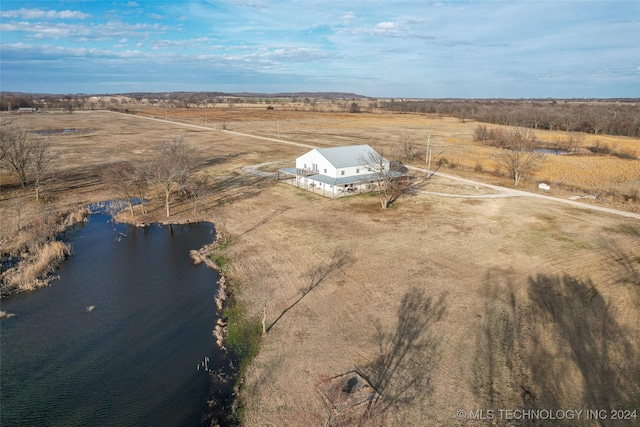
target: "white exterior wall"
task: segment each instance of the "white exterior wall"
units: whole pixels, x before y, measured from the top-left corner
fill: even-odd
[[[311,170],[314,164],[318,165],[317,166],[318,173],[332,177],[336,177],[337,172],[335,167],[329,163],[329,161],[318,152],[315,149],[301,156],[296,159],[296,169],[305,169],[305,164],[307,169]],[[328,172],[324,173],[325,168]]]
[[[361,175],[365,175],[370,173],[367,169],[367,168],[363,166],[357,165],[358,166],[354,166],[342,168],[338,169],[336,177],[340,178],[341,177],[356,176]],[[344,175],[342,175],[342,171],[345,171]]]

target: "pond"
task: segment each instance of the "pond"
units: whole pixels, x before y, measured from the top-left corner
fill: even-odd
[[[556,155],[565,155],[569,153],[569,150],[559,149],[539,148],[537,149],[532,150],[537,153],[551,154]]]
[[[6,426],[138,426],[142,425],[193,426],[201,425],[209,392],[209,375],[202,367],[203,359],[208,358],[208,368],[214,371],[226,367],[225,355],[217,348],[212,332],[217,319],[215,304],[218,274],[204,265],[195,266],[188,252],[213,241],[215,236],[214,225],[209,223],[138,228],[110,222],[107,215],[93,214],[88,223],[67,232],[73,247],[73,254],[57,273],[60,277],[46,288],[30,293],[15,295],[2,300],[2,310],[16,315],[1,321],[1,421]]]

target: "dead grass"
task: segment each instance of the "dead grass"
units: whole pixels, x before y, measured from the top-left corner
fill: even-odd
[[[52,241],[44,244],[34,252],[27,254],[17,267],[11,268],[4,272],[1,277],[3,282],[2,291],[3,294],[9,294],[18,291],[30,291],[48,285],[52,279],[51,274],[70,253],[70,247],[66,244],[60,241]]]
[[[243,108],[219,108],[206,110],[207,122],[204,122],[205,109],[170,110],[169,115],[188,123],[220,128],[222,122],[230,130],[300,142],[323,147],[350,144],[367,143],[389,155],[397,151],[398,137],[404,130],[414,137],[422,152],[430,135],[433,155],[446,159],[449,168],[454,167],[455,173],[470,177],[474,176],[501,185],[511,185],[510,179],[503,176],[494,159],[499,149],[487,146],[473,140],[473,131],[479,123],[471,121],[463,122],[456,118],[422,114],[348,113],[315,113],[308,111],[293,111],[291,106],[268,110],[262,105],[248,105]],[[520,185],[524,189],[535,189],[540,181],[553,184],[552,192],[561,196],[576,194],[599,194],[605,196],[600,202],[629,210],[640,211],[633,189],[640,187],[640,143],[639,139],[602,135],[584,135],[579,150],[583,155],[548,155],[547,160],[537,172]],[[541,144],[552,146],[555,141],[566,138],[567,132],[535,130],[535,134]],[[606,146],[612,152],[608,155],[591,154],[587,147]],[[140,111],[143,115],[164,116],[164,109]],[[424,166],[424,156],[420,156],[415,166]],[[614,153],[627,153],[629,158],[620,158]],[[500,128],[494,125],[486,125],[490,128]]]
[[[406,349],[410,359],[391,359],[402,372],[421,360],[426,387],[410,388],[412,395],[397,394],[381,419],[388,425],[456,425],[458,409],[523,408],[554,404],[562,408],[609,408],[614,401],[637,403],[640,392],[630,379],[640,378],[640,323],[637,255],[640,251],[637,221],[571,207],[551,201],[521,198],[468,200],[419,194],[401,199],[389,210],[379,210],[377,199],[367,194],[331,201],[264,178],[243,174],[242,166],[273,161],[292,161],[307,149],[232,135],[215,130],[192,128],[186,138],[200,148],[218,188],[195,216],[190,202],[176,200],[174,221],[209,219],[222,226],[233,243],[224,254],[232,261],[227,270],[249,312],[262,312],[251,297],[270,287],[267,324],[277,321],[265,337],[258,356],[248,371],[242,395],[245,406],[245,425],[325,425],[327,409],[317,391],[318,381],[365,367],[382,367],[394,348]],[[401,128],[414,132],[425,142],[428,134],[459,167],[451,173],[503,183],[508,180],[491,174],[491,149],[472,143],[473,123],[421,115],[321,114],[290,112],[280,120],[258,110],[246,121],[245,110],[231,109],[219,117],[233,130],[270,136],[279,131],[283,139],[325,146],[363,142],[390,151],[396,134]],[[50,188],[53,203],[80,203],[113,197],[96,179],[96,170],[114,161],[143,159],[150,143],[185,128],[179,125],[111,113],[98,113],[21,117],[21,121],[43,121],[96,130],[82,136],[54,137],[61,161],[58,167],[71,178]],[[411,312],[403,309],[403,302],[416,291],[425,300],[440,301],[438,323],[424,323],[427,334],[411,339]],[[594,183],[616,190],[633,184],[633,175],[618,174],[620,158],[594,172]],[[308,292],[310,274],[329,262],[338,249],[350,253],[350,260]],[[488,192],[437,177],[424,189],[469,195]],[[3,184],[0,205],[3,222],[13,199],[28,196],[9,184]],[[597,313],[611,334],[580,335],[581,325],[600,332],[584,313]],[[147,217],[137,213],[133,221],[152,221],[162,217],[162,201],[151,200]],[[613,137],[608,143],[629,150],[637,141]],[[182,119],[196,122],[203,111],[181,111]],[[549,321],[552,312],[560,314],[564,325]],[[553,189],[555,195],[570,195],[572,190]],[[404,339],[407,346],[393,346],[393,338]],[[604,381],[607,377],[618,381],[619,389]],[[472,171],[479,161],[484,173]],[[637,209],[637,203],[629,201],[628,210]],[[402,389],[403,374],[394,389]],[[535,188],[535,182],[528,182],[523,188]],[[545,295],[557,297],[558,306]],[[593,160],[612,161],[603,155]],[[574,311],[571,301],[581,302]],[[618,203],[597,199],[596,203]]]

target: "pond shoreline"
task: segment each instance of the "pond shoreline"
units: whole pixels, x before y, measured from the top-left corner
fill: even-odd
[[[207,397],[207,408],[202,416],[202,420],[205,425],[227,427],[239,425],[234,416],[234,410],[237,406],[237,391],[235,387],[239,374],[234,356],[226,344],[227,332],[226,323],[222,320],[228,299],[227,290],[227,279],[219,267],[207,255],[218,245],[216,240],[188,253],[196,264],[204,264],[209,268],[216,271],[219,276],[217,293],[215,297],[215,311],[218,319],[212,332],[222,356],[224,367],[214,371],[209,369],[209,391]],[[60,239],[60,235],[79,223],[86,222],[89,216],[95,212],[91,207],[97,204],[92,204],[77,210],[73,211],[61,216],[51,229],[56,232],[50,237],[50,242],[57,242],[70,249],[70,246]],[[124,212],[111,212],[112,221],[142,228],[156,224],[164,226],[193,224],[207,222],[216,225],[213,221],[201,218],[197,219],[164,219],[155,218],[151,221],[140,221]],[[46,286],[56,278],[54,274],[56,268],[67,261],[67,256],[71,254],[69,250],[63,260],[58,258],[47,264],[45,277],[40,277],[30,286],[8,288],[3,286],[1,298],[8,297],[14,294],[36,290]],[[11,268],[22,268],[26,265],[25,254],[31,258],[41,258],[39,253],[32,253],[28,251],[17,255],[18,260]],[[2,312],[1,318],[10,318],[15,314]],[[9,275],[3,275],[4,280]]]
[[[239,425],[235,417],[235,410],[238,404],[238,392],[236,385],[239,379],[239,370],[236,358],[227,345],[227,325],[223,319],[224,310],[228,308],[229,299],[226,276],[221,269],[209,256],[218,244],[218,232],[216,227],[216,238],[213,242],[209,243],[198,249],[191,250],[189,254],[196,265],[202,264],[217,272],[219,276],[217,293],[214,300],[218,319],[212,333],[216,340],[216,344],[222,353],[226,368],[209,372],[209,391],[207,401],[207,409],[203,415],[203,422],[212,427],[231,427]],[[128,212],[124,210],[113,216],[115,221],[128,224],[137,227],[145,227],[155,224],[160,224],[165,226],[191,224],[205,222],[211,223],[215,226],[215,222],[203,219],[188,219],[184,220],[158,219],[148,222],[133,221]]]

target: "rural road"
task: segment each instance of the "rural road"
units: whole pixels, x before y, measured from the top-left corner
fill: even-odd
[[[480,186],[491,189],[498,192],[498,194],[472,195],[462,195],[432,192],[421,190],[422,192],[436,196],[462,198],[473,198],[477,199],[488,198],[521,197],[529,197],[562,203],[583,209],[593,210],[606,213],[640,220],[640,214],[584,203],[566,199],[499,186],[471,180],[440,172],[436,172],[434,175],[476,186]],[[278,139],[260,136],[227,130],[219,130],[209,127],[182,123],[169,120],[149,117],[135,116],[135,117],[152,120],[204,130],[224,132],[233,135],[263,140],[313,149],[317,147],[311,145]],[[246,172],[263,176],[273,176],[272,173],[259,171],[258,168],[264,164],[247,166],[242,169]],[[411,166],[406,166],[411,170],[427,173],[427,169]],[[117,114],[124,114],[131,117],[130,114],[113,112]]]

